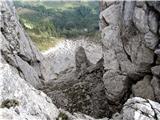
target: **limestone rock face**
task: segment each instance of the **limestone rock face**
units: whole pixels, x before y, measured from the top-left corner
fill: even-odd
[[[136,97],[132,99],[128,99],[128,100],[124,105],[123,109],[122,110],[123,116],[123,120],[159,120],[160,118],[160,114],[159,107],[160,109],[160,104],[157,103],[150,100],[146,100],[141,98]]]
[[[151,85],[151,81],[152,77],[148,75],[147,75],[142,79],[144,80],[139,81],[134,85],[132,87],[132,92],[134,95],[135,96],[136,96],[148,99],[155,100],[154,93],[153,89]]]
[[[0,81],[1,79],[0,86],[0,103],[2,108],[0,108],[0,118],[3,120],[23,120],[27,119],[38,120],[46,120],[51,119],[55,120],[58,117],[59,111],[56,106],[52,103],[51,99],[48,97],[42,92],[34,88],[18,75],[15,68],[9,66],[9,65],[0,63]],[[16,105],[10,103],[10,107],[9,105],[9,101],[7,104],[7,102],[5,103],[6,100],[12,100],[12,99],[18,102],[17,103]]]
[[[160,15],[159,6],[159,2],[153,2],[147,1],[149,2],[137,1],[120,1],[116,2],[112,2],[111,4],[107,2],[103,3],[104,6],[100,14],[100,29],[102,33],[102,37],[104,62],[104,66],[105,72],[103,76],[103,80],[104,82],[106,95],[108,100],[110,101],[109,104],[112,104],[112,108],[119,109],[119,107],[115,108],[113,104],[119,104],[121,107],[127,99],[132,96],[138,96],[154,100],[159,101],[159,69],[160,48],[159,41],[160,36],[159,32],[159,21]],[[145,75],[151,75],[149,79]]]
[[[41,54],[36,48],[30,39],[27,34],[23,29],[19,22],[18,18],[16,15],[14,7],[12,2],[10,1],[1,1],[0,4],[0,9],[1,7],[0,13],[1,21],[1,27],[0,25],[1,30],[0,35],[2,48],[1,46],[0,50],[1,48],[1,53],[5,61],[11,65],[12,66],[16,68],[22,78],[23,78],[35,87],[36,87],[40,86],[45,79],[45,76],[47,75],[44,75],[46,71],[43,65],[42,60],[43,58]]]
[[[45,69],[41,69],[42,66],[41,59],[44,59],[27,36],[20,24],[16,15],[14,7],[11,1],[0,1],[0,30],[1,28],[0,35],[0,119],[3,120],[27,120],[25,119],[32,120],[50,120],[48,119],[56,120],[59,114],[59,110],[57,108],[52,102],[51,100],[47,95],[40,91],[35,89],[34,87],[39,88],[42,84],[42,80],[44,80],[43,75]]]

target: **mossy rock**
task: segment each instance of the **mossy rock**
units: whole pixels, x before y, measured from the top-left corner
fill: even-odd
[[[1,104],[1,108],[7,108],[10,109],[8,108],[19,106],[19,101],[18,101],[14,99],[8,99],[4,100]]]
[[[57,120],[69,120],[68,116],[66,114],[62,112],[60,112],[58,116],[59,117],[55,119]]]

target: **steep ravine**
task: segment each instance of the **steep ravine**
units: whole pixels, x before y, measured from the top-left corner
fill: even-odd
[[[0,36],[0,120],[97,120],[94,118],[104,118],[100,120],[160,120],[160,74],[159,41],[160,29],[159,25],[160,11],[160,6],[159,2],[108,2],[102,1],[101,6],[102,10],[100,14],[100,29],[102,33],[102,52],[101,49],[101,45],[95,45],[91,43],[75,45],[72,44],[67,46],[67,51],[69,59],[65,59],[65,55],[58,66],[56,60],[60,60],[64,53],[60,54],[60,50],[52,50],[55,52],[48,54],[49,56],[43,56],[34,45],[20,24],[12,1],[0,1],[0,29],[1,27]],[[66,62],[67,64],[62,65],[60,64]],[[92,47],[88,50],[88,45]],[[65,44],[69,42],[66,40]],[[64,60],[70,61],[68,63]],[[96,50],[94,53],[94,47]],[[69,47],[74,47],[73,49]],[[60,65],[61,67],[57,69]]]
[[[99,77],[98,70],[92,66],[97,66],[98,63],[93,65],[87,65],[87,63],[81,63],[84,68],[77,72],[83,75],[83,77],[79,79],[79,75],[75,74],[77,69],[69,68],[57,76],[54,81],[46,83],[45,87],[44,92],[50,96],[55,104],[56,104],[60,107],[70,110],[70,112],[75,112],[80,111],[95,117],[104,116],[102,115],[110,117],[116,112],[120,112],[124,104],[129,98],[138,96],[144,98],[153,100],[159,102],[160,86],[159,73],[154,73],[159,70],[159,56],[157,51],[159,51],[158,47],[159,45],[159,20],[160,14],[154,5],[149,2],[132,2],[102,2],[102,7],[103,9],[100,14],[100,26],[102,34],[102,54],[104,62],[101,61],[104,67],[104,69],[98,65],[98,67],[104,70]],[[99,94],[97,90],[97,95],[90,90],[90,95],[87,90],[85,93],[87,93],[82,100],[77,100],[77,105],[79,101],[83,104],[83,99],[84,101],[88,95],[89,97],[91,102],[87,104],[89,105],[84,105],[83,109],[78,109],[77,111],[77,106],[73,107],[74,101],[77,97],[74,98],[70,93],[66,93],[67,90],[76,91],[71,94],[76,95],[75,96],[86,90],[86,86],[82,87],[82,89],[78,93],[75,89],[88,80],[89,80],[94,84],[98,78],[103,85],[98,86],[90,86],[89,90],[90,89],[102,90],[104,92],[101,99],[105,100],[105,102],[96,102],[98,107],[98,103],[102,104],[108,111],[106,113],[97,108],[96,110],[102,112],[95,114],[94,112],[95,108],[90,106],[94,106],[94,101],[91,97],[93,93],[95,95],[94,99],[100,98]],[[83,57],[79,58],[75,56],[74,60],[81,59],[78,61],[83,61]],[[95,72],[89,72],[92,67],[92,70],[96,69]],[[68,49],[67,51],[69,54],[71,50]],[[84,54],[80,56],[86,56],[84,52]],[[51,57],[53,61],[55,57]],[[60,101],[59,97],[64,101]],[[88,48],[84,46],[85,50]],[[156,6],[159,4],[157,2]],[[94,74],[97,74],[95,77]],[[71,103],[68,101],[72,101]]]

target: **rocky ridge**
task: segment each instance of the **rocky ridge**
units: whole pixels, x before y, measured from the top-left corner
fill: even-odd
[[[7,63],[8,63],[15,68],[16,68],[19,73],[19,75],[35,87],[37,87],[41,85],[43,80],[44,80],[45,69],[42,62],[43,57],[37,49],[33,44],[29,37],[20,24],[16,15],[15,10],[15,9],[12,4],[14,3],[7,1],[2,1],[0,5],[1,7],[1,32],[1,43],[2,47],[0,48],[1,50],[1,54]]]
[[[0,1],[0,20],[1,24],[0,41],[0,109],[0,119],[5,120],[57,120],[160,120],[160,113],[159,94],[160,90],[159,77],[159,26],[159,2],[103,2],[103,10],[100,15],[100,27],[102,32],[103,44],[103,57],[97,63],[93,63],[89,60],[83,47],[77,47],[75,54],[75,68],[69,68],[61,72],[56,79],[49,79],[50,65],[53,61],[45,61],[43,55],[39,52],[23,29],[19,22],[12,1]],[[73,113],[75,112],[82,112],[80,113]],[[101,119],[94,119],[96,118],[103,118]],[[64,110],[57,108],[63,108]]]
[[[128,98],[137,96],[142,97],[148,99],[148,98],[159,102],[160,86],[159,73],[157,73],[159,68],[159,40],[160,36],[159,29],[160,23],[159,25],[160,17],[159,6],[160,6],[159,2],[141,2],[135,1],[129,2],[131,1],[116,2],[103,2],[103,8],[100,14],[100,27],[102,34],[103,39],[102,40],[103,46],[104,66],[106,71],[103,76],[103,79],[106,90],[106,94],[107,98],[111,104],[118,106],[122,105]],[[118,109],[118,107],[114,109]]]

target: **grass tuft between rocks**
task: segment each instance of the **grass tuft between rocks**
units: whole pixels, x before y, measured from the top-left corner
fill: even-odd
[[[14,99],[7,99],[2,102],[0,107],[3,108],[7,108],[10,109],[8,108],[19,106],[19,101],[18,101]]]
[[[57,120],[69,120],[68,116],[64,113],[62,112],[61,111],[56,119]]]

